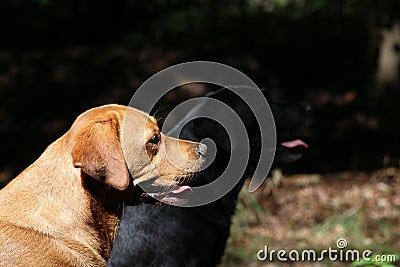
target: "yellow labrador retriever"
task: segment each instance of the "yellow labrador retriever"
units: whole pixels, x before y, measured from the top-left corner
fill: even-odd
[[[49,146],[37,160],[0,191],[0,266],[104,266],[109,255],[113,239],[117,233],[123,205],[134,205],[142,202],[141,196],[150,196],[142,192],[137,185],[146,183],[165,190],[165,197],[170,192],[180,193],[189,187],[183,185],[192,174],[200,169],[206,147],[202,144],[169,138],[161,133],[155,119],[138,110],[117,105],[107,105],[88,110],[77,118],[68,132]]]

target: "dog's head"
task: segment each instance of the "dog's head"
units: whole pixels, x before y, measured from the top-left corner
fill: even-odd
[[[163,192],[166,198],[169,192],[181,192],[191,189],[184,185],[192,175],[200,169],[203,162],[206,149],[205,145],[198,143],[171,138],[161,133],[156,121],[154,118],[138,110],[128,107],[116,105],[107,105],[89,110],[78,117],[71,128],[68,140],[74,167],[80,168],[83,173],[119,190],[125,190],[131,182],[135,186],[145,184]]]
[[[299,159],[304,151],[308,146],[297,134],[300,129],[311,125],[311,107],[307,105],[295,103],[278,101],[274,101],[270,93],[262,88],[262,92],[270,107],[274,117],[277,135],[277,144],[275,157],[274,161],[280,161],[289,162]],[[261,136],[259,124],[251,109],[242,98],[232,91],[228,89],[223,88],[210,93],[206,96],[218,100],[227,105],[235,111],[242,121],[247,131],[250,143],[250,155],[245,175],[251,177],[257,165],[261,149]],[[230,139],[228,134],[223,127],[213,120],[206,118],[197,118],[186,124],[180,134],[180,138],[197,141],[207,138],[212,139],[216,145],[220,156],[217,156],[214,163],[220,165],[225,166],[229,160],[229,153],[234,153],[235,146],[231,147]],[[259,90],[254,88],[240,87],[239,89],[246,94],[246,90]],[[205,181],[198,180],[192,182],[198,183],[211,182],[211,180]],[[225,168],[216,168],[222,172]],[[214,112],[225,112],[223,110]],[[253,107],[257,109],[262,107]],[[263,110],[260,112],[269,112]],[[214,164],[209,167],[212,168]]]
[[[274,116],[277,132],[278,142],[276,150],[275,160],[281,162],[292,162],[302,157],[304,151],[308,148],[308,144],[301,139],[301,132],[312,124],[312,109],[310,105],[291,102],[277,101],[271,101],[270,105]]]

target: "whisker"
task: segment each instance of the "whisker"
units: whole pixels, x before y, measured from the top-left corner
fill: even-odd
[[[119,203],[116,209],[117,214],[121,206],[121,203]]]
[[[168,109],[168,107],[164,106],[165,107],[158,106],[156,110],[152,115],[157,121],[162,120],[166,119],[165,118],[165,117],[162,116],[161,113],[162,112]]]
[[[106,193],[112,188],[112,186],[108,186],[108,188],[103,192],[103,196],[107,194]]]

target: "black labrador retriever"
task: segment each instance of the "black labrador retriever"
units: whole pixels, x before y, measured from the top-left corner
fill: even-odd
[[[220,263],[230,233],[231,219],[234,214],[239,193],[247,177],[251,177],[257,165],[260,151],[260,130],[256,119],[248,106],[240,97],[230,90],[224,88],[206,95],[209,97],[220,100],[235,110],[245,125],[250,142],[250,156],[246,171],[239,183],[228,193],[220,199],[206,205],[188,208],[169,206],[142,205],[125,208],[125,213],[122,219],[118,236],[115,241],[107,266],[111,267],[132,266],[165,266],[169,267],[190,266],[215,266]],[[263,90],[263,94],[269,103],[275,119],[278,143],[276,150],[275,161],[292,161],[299,158],[307,144],[292,135],[300,128],[308,126],[311,122],[310,105],[273,101],[267,91]],[[198,118],[186,124],[180,134],[180,138],[199,141],[205,138],[213,139],[217,147],[217,153],[213,163],[197,176],[193,185],[206,184],[218,178],[225,169],[232,153],[228,134],[219,124],[212,120],[204,118]],[[259,90],[251,88],[245,88],[249,90]]]

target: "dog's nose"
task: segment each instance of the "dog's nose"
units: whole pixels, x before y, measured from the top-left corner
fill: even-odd
[[[205,144],[201,143],[199,143],[197,147],[197,151],[201,156],[205,156],[207,150],[207,146]]]

